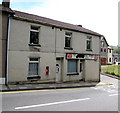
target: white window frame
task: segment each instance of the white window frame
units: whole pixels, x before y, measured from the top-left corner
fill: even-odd
[[[65,47],[67,48],[71,48],[72,46],[72,33],[70,32],[65,32]],[[70,38],[70,47],[66,47],[66,38]],[[71,35],[66,35],[69,34]]]
[[[88,51],[92,50],[92,36],[87,36],[86,43],[86,50]],[[90,48],[88,50],[87,45],[87,41],[90,41]]]
[[[31,38],[31,30],[33,32],[37,32],[38,33],[38,45],[39,43],[39,29],[41,27],[31,25],[30,28],[30,38]],[[29,43],[33,45],[37,45],[37,44],[31,43],[29,40]],[[33,29],[32,28],[32,27],[37,28],[38,28],[37,30]],[[30,39],[30,40],[31,40],[31,39]]]
[[[32,63],[37,63],[38,65],[38,71],[37,69],[38,73],[37,71],[38,75],[30,75],[29,70],[28,68],[28,77],[32,77],[39,76],[39,65],[39,58],[35,58],[36,59],[38,59],[37,61],[30,61],[30,59],[32,59],[34,57],[30,57],[29,59],[29,64]],[[29,66],[28,67],[29,69]]]

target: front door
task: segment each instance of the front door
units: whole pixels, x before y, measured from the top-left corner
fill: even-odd
[[[62,69],[61,65],[62,61],[61,59],[57,60],[56,61],[56,82],[61,82],[62,78],[62,72],[61,67]]]
[[[82,78],[82,80],[85,80],[85,71],[84,73],[85,69],[85,61],[84,60],[80,60],[80,75]]]

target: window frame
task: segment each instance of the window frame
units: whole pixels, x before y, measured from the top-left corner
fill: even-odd
[[[28,77],[35,77],[39,76],[39,60],[40,62],[39,58],[34,57],[30,57],[29,59],[28,74]],[[38,64],[37,67],[38,65],[37,70],[37,75],[31,74],[30,73],[30,64],[34,63],[33,64],[35,63]],[[31,61],[30,59],[37,59],[37,61],[33,60]]]
[[[39,32],[40,27],[39,26],[35,26],[31,25],[30,28],[30,35],[29,46],[40,46],[39,41],[39,36],[40,30]],[[37,40],[37,43],[34,43],[34,40],[32,43],[31,39],[32,41],[32,33],[31,35],[32,31],[34,33],[38,33],[36,39],[37,37],[38,42]]]
[[[72,45],[72,33],[70,32],[65,32],[65,45],[64,49],[66,49],[73,50]],[[65,46],[67,45],[66,42],[67,41],[66,38],[70,38],[70,42],[69,46]]]
[[[92,51],[92,36],[87,36],[86,41],[86,51]],[[88,42],[87,44],[88,40],[90,43],[90,48],[88,48]]]
[[[67,75],[79,75],[78,70],[79,70],[78,67],[78,61],[80,60],[76,59],[68,59],[67,62]],[[76,72],[71,72],[69,71],[69,67],[68,64],[69,66],[69,61],[71,61],[72,60],[76,61]]]

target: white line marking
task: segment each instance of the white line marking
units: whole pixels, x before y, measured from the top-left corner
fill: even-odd
[[[117,96],[119,94],[111,94],[113,95],[108,95],[111,96]]]
[[[43,104],[33,105],[28,106],[18,107],[14,108],[17,110],[18,109],[24,109],[28,108],[39,107],[52,105],[59,104],[63,104],[67,103],[80,101],[85,100],[89,100],[91,98],[83,98],[85,99],[81,99],[71,100],[58,102],[50,103]]]

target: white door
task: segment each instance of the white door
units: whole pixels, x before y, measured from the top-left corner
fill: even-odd
[[[61,60],[57,60],[56,63],[56,82],[61,82],[61,73],[62,75],[61,70]]]

